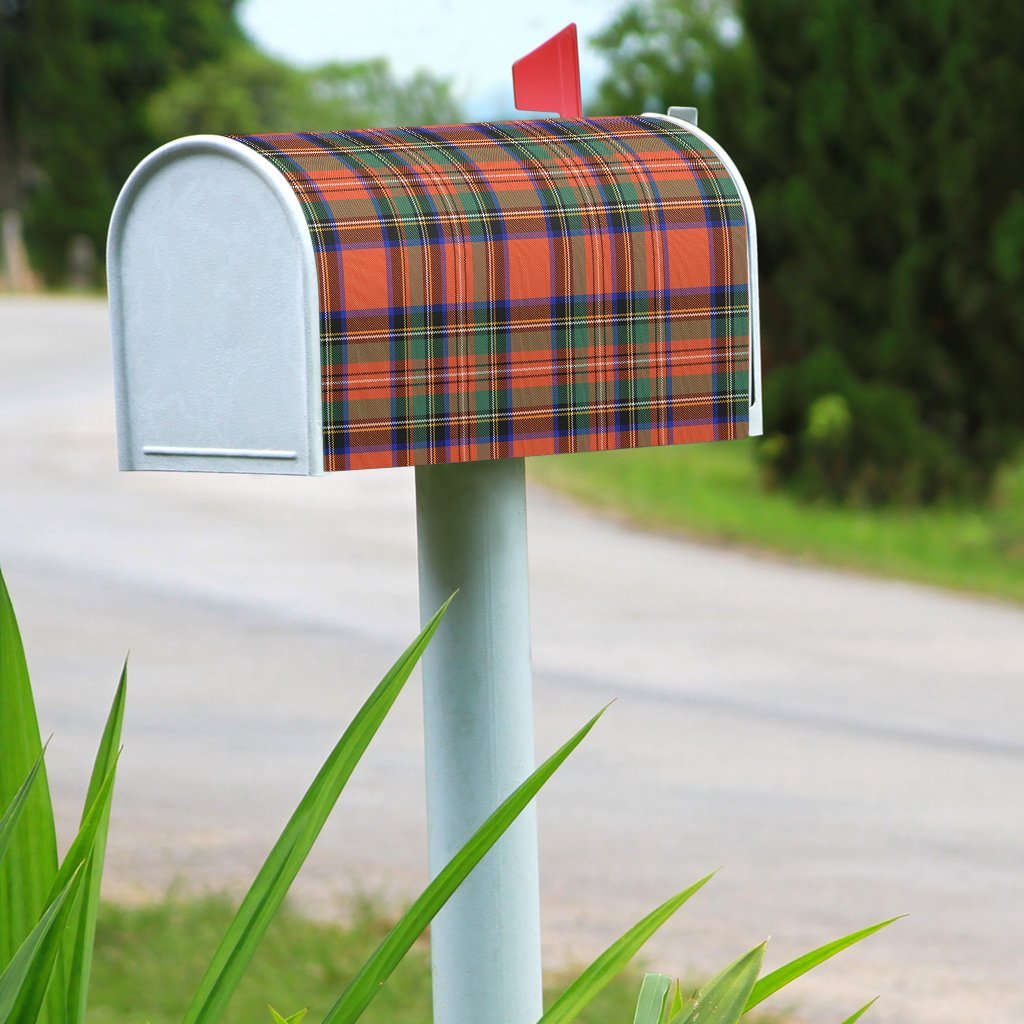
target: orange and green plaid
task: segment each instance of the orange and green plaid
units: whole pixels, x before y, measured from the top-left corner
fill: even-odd
[[[739,438],[747,435],[751,371],[747,223],[736,184],[714,151],[685,127],[652,117],[633,116],[236,137],[264,156],[286,177],[305,211],[319,272],[325,470],[441,463]]]

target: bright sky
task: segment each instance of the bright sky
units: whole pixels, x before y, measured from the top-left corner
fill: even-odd
[[[451,79],[471,118],[491,118],[513,114],[510,64],[572,21],[578,28],[584,103],[590,89],[604,75],[604,61],[588,46],[588,39],[607,24],[624,4],[622,0],[402,0],[245,0],[240,17],[248,32],[261,47],[294,63],[308,65],[334,60],[345,61],[385,55],[400,75],[421,67]]]

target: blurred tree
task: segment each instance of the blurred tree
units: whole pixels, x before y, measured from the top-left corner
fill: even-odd
[[[101,252],[110,212],[121,184],[140,159],[162,141],[193,132],[232,133],[455,121],[460,115],[446,82],[420,72],[399,83],[383,60],[328,65],[305,72],[262,53],[245,39],[234,17],[239,0],[0,0],[0,211],[13,208],[23,212],[32,262],[50,283],[66,280],[72,241],[81,253],[83,237]]]
[[[148,110],[150,130],[162,141],[192,133],[242,134],[302,130],[324,130],[405,124],[450,123],[462,116],[446,82],[421,71],[405,82],[396,81],[384,59],[345,63],[333,63],[307,70],[296,69],[244,43],[233,47],[225,57],[178,77],[150,99]]]
[[[654,0],[629,6],[597,41],[613,65],[599,96],[604,111],[664,109],[668,103],[698,103],[702,122],[730,150],[753,193],[759,236],[764,354],[770,369],[766,391],[768,437],[760,450],[771,475],[811,496],[823,494],[864,502],[930,500],[950,494],[984,494],[997,467],[1024,439],[1024,204],[1024,141],[1013,118],[1024,95],[1024,6],[1008,0],[884,0]]]
[[[144,115],[147,98],[175,74],[215,57],[241,35],[233,16],[238,0],[0,0],[0,183],[0,207],[22,209],[33,262],[49,281],[64,279],[69,241],[83,235],[101,250],[112,201],[128,172],[153,144]]]
[[[304,112],[307,90],[302,72],[261,52],[249,44],[234,45],[220,60],[208,62],[192,71],[175,77],[163,88],[150,97],[147,107],[147,120],[154,139],[161,143],[189,134],[241,134],[258,131],[281,131],[306,123],[304,116],[295,121],[296,111]]]
[[[311,103],[308,115],[311,123],[326,126],[328,130],[337,130],[332,126],[355,127],[446,124],[460,122],[464,117],[460,105],[453,96],[449,82],[422,70],[414,72],[405,82],[395,81],[386,59],[375,59],[350,63],[329,63],[306,73]],[[339,114],[345,119],[339,122]]]

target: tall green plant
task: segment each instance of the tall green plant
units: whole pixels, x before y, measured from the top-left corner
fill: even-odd
[[[602,114],[666,109],[668,104],[697,103],[705,127],[727,148],[751,190],[757,219],[769,437],[760,452],[770,476],[808,496],[833,496],[857,502],[930,501],[946,495],[986,493],[998,468],[1024,440],[1024,409],[1017,390],[1024,370],[1024,196],[1019,185],[1024,136],[1006,128],[1006,115],[1024,91],[1024,5],[983,0],[631,0],[595,42],[610,61],[596,107]]]
[[[0,739],[12,756],[0,758],[5,773],[0,778],[0,865],[6,880],[0,923],[5,953],[0,963],[0,1024],[84,1024],[102,864],[128,676],[124,670],[95,761],[81,827],[62,862],[33,855],[55,849],[55,830],[34,703],[19,632],[7,589],[0,576]],[[213,1024],[220,1019],[246,968],[353,771],[407,681],[449,606],[444,604],[369,696],[319,771],[261,868],[209,963],[183,1019],[183,1024]],[[417,898],[355,976],[328,1015],[331,1024],[348,1024],[358,1019],[440,908],[597,722],[599,712],[507,797]]]
[[[21,640],[8,591],[0,574],[0,824],[0,951],[0,1024],[84,1024],[103,861],[127,687],[127,668],[123,669],[95,760],[78,833],[60,863],[56,857],[55,828],[36,714]],[[442,607],[374,689],[327,758],[266,859],[213,956],[184,1015],[183,1024],[217,1024],[248,965],[345,786],[441,622],[450,601]],[[355,1024],[448,898],[596,724],[600,711],[506,798],[420,894],[362,966],[324,1018],[322,1024]],[[891,923],[891,919],[833,941],[759,978],[764,943],[737,960],[688,1000],[668,997],[670,982],[665,976],[649,975],[642,986],[634,1024],[736,1024],[744,1014],[803,974]],[[708,875],[666,901],[624,933],[556,999],[537,1024],[569,1024],[626,965],[649,938],[710,880]],[[276,1024],[299,1024],[306,1011],[284,1018],[271,1009]],[[845,1023],[852,1024],[867,1010],[866,1005]]]
[[[126,672],[122,673],[94,763],[78,833],[61,862],[56,856],[56,831],[36,712],[20,633],[5,581],[0,572],[0,807],[7,808],[0,825],[0,908],[0,1021],[12,1020],[20,1024],[83,1024],[110,807],[124,711]],[[49,984],[53,974],[61,983]]]
[[[0,963],[7,963],[37,922],[45,907],[45,898],[57,870],[56,837],[36,712],[21,638],[6,584],[0,574],[0,705],[0,806],[8,807],[30,775],[41,783],[27,790],[22,798],[21,826],[9,844],[0,867]]]
[[[660,974],[646,974],[639,995],[633,1024],[737,1024],[743,1016],[795,980],[839,953],[893,923],[897,918],[891,918],[820,946],[759,978],[766,943],[760,944],[724,969],[690,998],[683,998],[681,986],[676,982],[674,996],[670,996],[671,978]],[[710,874],[660,906],[621,936],[568,986],[537,1024],[570,1024],[605,986],[619,973],[657,929],[710,880]],[[868,1010],[870,1002],[843,1024],[851,1024]]]
[[[677,980],[673,989],[671,977],[660,974],[648,974],[644,976],[633,1024],[697,1024],[698,1020],[704,1024],[736,1024],[752,1008],[759,983],[757,979],[765,947],[763,942],[733,963],[692,996],[684,998],[681,984]],[[844,1020],[843,1024],[855,1024],[877,1000],[873,999]]]

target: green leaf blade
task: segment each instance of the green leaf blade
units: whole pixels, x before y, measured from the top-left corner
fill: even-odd
[[[673,990],[673,994],[668,1007],[666,1015],[668,1021],[672,1019],[683,1011],[684,1003],[682,988],[680,981],[677,979]]]
[[[666,975],[654,973],[646,973],[643,979],[634,1018],[634,1024],[661,1024],[664,1010],[672,979]]]
[[[599,712],[525,780],[486,820],[474,834],[435,877],[407,910],[359,971],[323,1020],[323,1024],[352,1024],[363,1012],[427,925],[470,872],[533,799],[544,784],[591,730],[603,712]]]
[[[764,976],[756,984],[751,994],[746,1010],[750,1010],[796,979],[844,950],[894,923],[901,918],[895,917],[854,932],[816,948]]]
[[[0,819],[0,862],[2,862],[12,839],[15,829],[26,804],[28,796],[42,766],[44,754],[42,752]]]
[[[245,897],[209,965],[184,1016],[183,1024],[214,1024],[222,1014],[265,932],[363,753],[380,727],[437,629],[450,603],[450,597],[391,668],[361,708],[325,762],[275,844]]]
[[[57,870],[57,847],[52,805],[46,770],[43,763],[19,813],[18,829],[12,835],[0,868],[0,965],[9,963],[36,925],[47,906]],[[0,752],[0,806],[8,807],[43,751],[22,639],[6,583],[0,571]],[[47,1005],[39,1024],[64,1024],[62,1004],[56,995]]]
[[[61,864],[49,896],[51,903],[76,879],[75,895],[81,893],[87,867],[95,848],[101,823],[106,819],[111,801],[115,774],[114,768],[111,768],[95,800]],[[63,945],[65,939],[72,929],[64,926],[53,956],[61,983],[49,986],[51,971],[37,972],[28,981],[22,999],[27,1007],[43,1007],[48,985],[49,998],[46,1002],[46,1012],[62,1023],[67,1021],[68,989]],[[25,1015],[24,1007],[19,1004],[18,1019],[35,1022],[36,1017]],[[76,898],[66,915],[72,920],[79,903]]]
[[[272,1017],[273,1024],[301,1024],[308,1012],[308,1008],[303,1009],[291,1015],[286,1018],[282,1016],[272,1007],[268,1007]]]
[[[66,925],[81,886],[82,876],[78,871],[44,911],[35,926],[19,947],[0,976],[0,1024],[6,1024],[10,1020],[34,1022],[39,1019],[50,978],[57,960]]]
[[[858,1010],[844,1021],[843,1024],[856,1024],[856,1022],[860,1020],[877,1001],[878,997],[875,997]]]
[[[685,1017],[674,1019],[671,1024],[736,1024],[746,1011],[746,1005],[757,978],[763,960],[766,943],[762,943],[736,960],[699,991]]]
[[[544,1014],[537,1024],[569,1024],[593,998],[619,973],[653,934],[685,903],[713,878],[712,872],[663,903],[622,935],[610,946],[573,981]]]
[[[90,857],[85,864],[82,896],[68,931],[65,946],[65,961],[67,965],[67,1019],[70,1024],[85,1024],[88,994],[112,797],[112,791],[106,792],[105,782],[109,777],[111,781],[119,755],[127,689],[127,660],[123,667],[94,761],[80,827],[85,828],[91,812],[99,805],[100,811]]]

